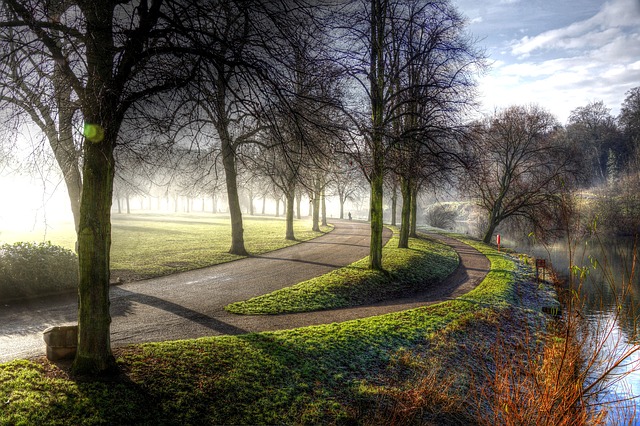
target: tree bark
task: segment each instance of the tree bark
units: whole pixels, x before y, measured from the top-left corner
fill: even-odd
[[[415,182],[410,186],[411,190],[411,211],[410,218],[411,216],[410,224],[410,228],[409,237],[417,237],[417,213],[418,215],[417,206],[417,192],[418,188]]]
[[[391,225],[395,227],[397,223],[396,219],[397,213],[397,182],[394,178],[394,182],[392,191],[392,195],[391,200],[392,198],[391,219]]]
[[[299,221],[301,218],[301,206],[302,194],[299,190],[296,195],[296,216]]]
[[[109,309],[110,250],[111,240],[110,208],[112,203],[114,168],[113,148],[115,144],[117,129],[111,129],[96,119],[93,125],[101,129],[110,129],[104,132],[110,135],[101,141],[84,140],[84,164],[83,171],[84,181],[80,209],[80,218],[78,238],[79,280],[78,341],[77,353],[73,365],[74,371],[80,374],[95,374],[109,371],[115,367],[115,360],[111,352],[110,337],[110,327],[111,319]],[[87,116],[87,122],[92,123],[91,116]]]
[[[382,261],[383,201],[384,155],[383,137],[384,105],[384,71],[385,67],[384,58],[385,12],[382,0],[371,0],[371,47],[370,76],[372,119],[371,149],[372,167],[370,179],[371,189],[370,210],[371,228],[369,264],[370,269],[383,270]]]
[[[291,190],[286,193],[286,234],[285,239],[295,241],[294,229],[293,227],[294,217],[295,191]]]
[[[322,211],[322,226],[328,226],[327,217],[326,200],[325,189],[324,186],[321,192],[321,199],[322,207],[321,205]]]
[[[232,233],[232,242],[228,253],[244,256],[248,255],[244,245],[243,232],[243,221],[237,186],[237,174],[235,160],[235,155],[228,136],[221,137],[221,141],[223,157],[223,164],[225,172],[228,202],[231,221]]]
[[[410,184],[411,184],[410,179],[405,178],[401,178],[401,191],[402,199],[401,222],[401,226],[399,238],[398,248],[409,248],[410,219],[411,193]]]
[[[320,232],[319,222],[320,218],[320,187],[317,182],[315,185],[313,197],[312,202],[312,230],[316,232]]]

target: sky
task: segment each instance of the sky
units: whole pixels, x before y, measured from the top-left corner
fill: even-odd
[[[552,112],[565,125],[571,110],[601,100],[617,116],[627,91],[640,85],[640,0],[452,0],[457,7],[468,19],[468,31],[478,39],[478,46],[484,48],[491,64],[490,71],[480,79],[480,100],[486,113],[515,104],[520,105],[535,103]]]

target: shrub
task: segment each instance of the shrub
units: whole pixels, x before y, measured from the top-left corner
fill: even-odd
[[[71,251],[62,247],[53,245],[49,242],[45,243],[37,243],[19,242],[11,245],[7,244],[0,246],[0,300],[38,296],[59,293],[77,288],[78,282],[78,265],[77,256]]]
[[[443,229],[451,229],[454,227],[458,214],[457,210],[454,207],[442,205],[434,205],[428,212],[426,216],[427,222],[430,226]]]

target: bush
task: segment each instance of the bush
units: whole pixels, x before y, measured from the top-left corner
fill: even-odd
[[[69,291],[76,289],[78,285],[78,263],[77,256],[71,251],[62,247],[53,245],[49,242],[45,243],[37,243],[19,242],[12,245],[6,244],[0,246],[0,300],[47,295]]]
[[[457,211],[454,207],[442,205],[435,205],[427,212],[426,219],[428,224],[433,227],[444,229],[453,229],[456,220],[458,215]]]

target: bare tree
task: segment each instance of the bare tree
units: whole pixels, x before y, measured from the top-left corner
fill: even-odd
[[[513,106],[496,113],[475,129],[472,140],[468,147],[475,155],[475,161],[464,180],[464,188],[477,202],[480,208],[486,212],[488,216],[483,241],[489,244],[498,224],[511,217],[526,217],[535,220],[536,210],[552,205],[565,187],[570,184],[573,173],[572,153],[557,135],[560,128],[554,116],[537,106]]]
[[[617,128],[614,117],[610,113],[610,109],[606,107],[602,101],[590,102],[587,106],[575,108],[570,114],[567,126],[567,132],[569,139],[573,144],[577,154],[581,156],[583,164],[587,171],[584,175],[587,179],[584,184],[595,182],[601,183],[607,181],[608,171],[607,165],[610,151],[614,152],[618,158],[628,157],[625,153],[619,152],[621,136]]]
[[[347,72],[360,86],[369,108],[366,112],[350,111],[361,136],[349,148],[371,184],[371,223],[370,268],[381,269],[382,243],[382,201],[385,170],[395,165],[389,161],[397,157],[392,152],[397,146],[412,143],[416,146],[428,145],[426,152],[443,161],[444,154],[451,154],[455,150],[445,145],[454,139],[447,136],[457,124],[461,112],[470,105],[475,74],[482,66],[483,56],[473,48],[473,43],[464,34],[464,21],[448,0],[439,0],[424,2],[409,0],[373,0],[367,5],[359,4],[364,13],[351,15],[341,36],[348,39],[353,49],[340,52]],[[413,191],[405,189],[404,194],[409,197]],[[408,197],[404,205],[410,207],[411,201]]]
[[[171,15],[170,11],[163,11],[163,1],[157,0],[140,2],[80,1],[71,3],[24,0],[4,0],[7,12],[0,19],[0,28],[13,28],[20,37],[15,39],[23,45],[35,46],[42,54],[42,59],[49,60],[59,71],[55,74],[62,82],[61,87],[72,92],[75,105],[84,122],[82,153],[83,178],[78,227],[78,252],[80,272],[79,287],[79,336],[74,368],[77,372],[94,373],[109,371],[115,365],[110,346],[109,281],[109,255],[111,242],[110,219],[115,164],[114,153],[121,127],[131,106],[136,102],[179,84],[181,78],[185,77],[191,67],[164,49],[172,23],[166,17]]]

